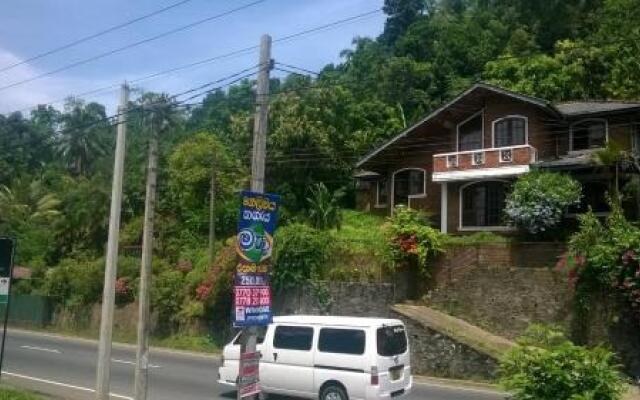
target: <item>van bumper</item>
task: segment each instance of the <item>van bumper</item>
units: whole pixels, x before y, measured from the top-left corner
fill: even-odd
[[[379,386],[368,386],[366,393],[366,400],[390,400],[401,399],[405,397],[411,393],[413,385],[413,376],[410,376],[408,384],[405,387],[395,391],[381,391]]]

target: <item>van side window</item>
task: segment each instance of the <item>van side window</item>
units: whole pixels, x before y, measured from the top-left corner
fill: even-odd
[[[320,352],[335,353],[359,355],[364,354],[365,346],[365,331],[361,330],[347,329],[322,328],[320,331],[318,347]]]
[[[276,326],[273,344],[274,348],[281,349],[300,350],[307,351],[311,349],[313,336],[313,328],[309,327],[289,326]]]
[[[266,327],[260,326],[261,327],[257,327],[257,344],[262,344],[264,341],[266,333]],[[240,345],[243,339],[244,331],[242,331],[236,338],[233,343],[235,345]]]

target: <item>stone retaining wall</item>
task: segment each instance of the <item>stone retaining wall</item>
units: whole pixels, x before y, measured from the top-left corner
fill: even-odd
[[[389,283],[328,282],[323,282],[314,286],[308,285],[283,291],[275,294],[274,299],[274,315],[303,314],[375,317],[388,317],[390,313],[389,306],[395,303],[394,285]]]
[[[430,328],[424,326],[411,319],[394,312],[391,316],[401,319],[406,325],[410,341],[412,374],[457,379],[468,379],[490,381],[497,377],[498,364],[493,358],[457,341],[452,338]]]

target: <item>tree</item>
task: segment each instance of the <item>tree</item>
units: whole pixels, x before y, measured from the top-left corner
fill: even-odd
[[[81,100],[70,98],[65,105],[65,111],[61,117],[62,131],[57,142],[58,151],[73,175],[87,175],[89,169],[94,161],[95,157],[105,154],[105,135],[108,130],[108,125],[104,106],[97,103],[86,104]]]
[[[389,44],[393,44],[398,38],[402,36],[409,26],[414,22],[427,10],[428,6],[433,6],[434,1],[418,0],[385,0],[383,10],[388,16],[383,33],[381,36],[382,41]]]

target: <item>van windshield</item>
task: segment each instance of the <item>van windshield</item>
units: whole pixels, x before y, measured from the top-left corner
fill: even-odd
[[[397,325],[399,326],[388,326],[382,327],[377,330],[377,351],[380,356],[392,356],[405,353],[407,349],[407,340],[404,326]]]

